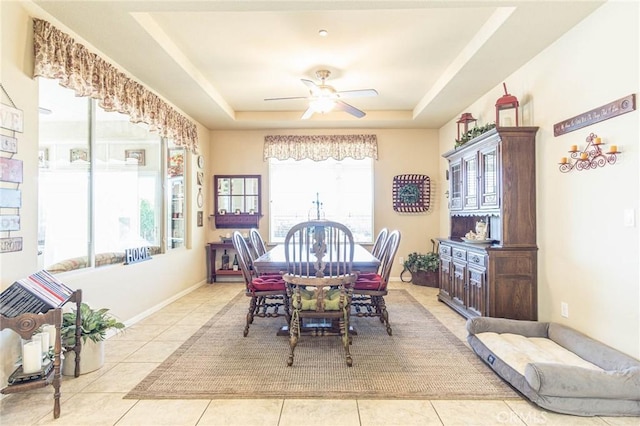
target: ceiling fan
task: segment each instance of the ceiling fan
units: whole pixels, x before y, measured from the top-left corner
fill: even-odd
[[[308,119],[315,113],[325,113],[335,109],[344,111],[358,118],[364,117],[366,113],[342,100],[343,98],[356,97],[369,97],[379,95],[375,89],[363,89],[357,90],[337,91],[331,86],[326,84],[326,79],[330,76],[331,72],[327,70],[318,70],[315,75],[320,81],[319,85],[310,80],[300,79],[310,89],[310,96],[304,97],[291,97],[269,98],[263,100],[267,101],[280,100],[307,99],[310,101],[309,106],[300,119]]]

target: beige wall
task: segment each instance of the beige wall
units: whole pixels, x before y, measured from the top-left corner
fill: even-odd
[[[378,159],[375,163],[374,226],[376,234],[383,227],[401,230],[402,237],[397,257],[404,256],[413,251],[426,252],[431,250],[431,239],[439,236],[439,211],[442,207],[439,200],[444,175],[439,172],[437,130],[414,130],[364,129],[324,131],[295,129],[276,131],[211,131],[211,148],[209,160],[214,174],[261,174],[263,191],[262,208],[265,215],[260,222],[260,231],[266,237],[269,233],[268,203],[269,199],[268,162],[263,161],[263,150],[264,136],[270,134],[301,134],[305,135],[326,134],[376,134],[378,141]],[[392,187],[393,177],[400,174],[424,174],[430,176],[432,187],[431,207],[428,212],[421,214],[399,214],[392,209]],[[228,230],[215,230],[214,224],[210,223],[209,239],[215,241]],[[399,277],[402,268],[397,260],[392,272],[392,277]],[[209,201],[209,212],[213,212],[213,197]]]
[[[640,187],[639,167],[640,119],[638,110],[556,137],[552,136],[554,124],[633,93],[638,101],[640,80],[639,57],[639,2],[609,2],[588,17],[571,31],[515,73],[505,79],[509,92],[520,99],[523,125],[538,126],[536,163],[539,261],[538,271],[539,319],[566,324],[633,356],[640,357],[640,264],[638,216]],[[618,145],[624,152],[616,164],[594,170],[560,173],[558,167],[559,158],[568,156],[567,151],[571,145],[586,146],[585,139],[592,132],[598,134],[606,143]],[[472,112],[481,125],[495,120],[495,101],[504,93],[501,84],[462,112]],[[455,118],[440,130],[440,152],[452,149],[456,134]],[[636,227],[623,227],[623,213],[624,209],[634,209]],[[561,301],[569,304],[569,318],[560,317]],[[446,211],[441,213],[441,233],[447,234]],[[440,167],[447,167],[443,160]]]
[[[189,249],[176,249],[167,254],[154,256],[152,260],[128,266],[118,265],[78,271],[58,275],[72,288],[82,288],[85,302],[95,307],[107,307],[122,321],[131,322],[181,293],[205,281],[205,227],[196,228],[195,195],[198,191],[195,182],[195,156],[188,156],[187,188],[193,196],[187,212],[190,223],[187,237]],[[18,153],[13,157],[23,161],[24,183],[19,186],[22,193],[21,230],[11,234],[23,238],[23,251],[0,254],[0,289],[5,289],[17,279],[37,271],[37,205],[38,171],[38,83],[32,76],[32,16],[48,19],[47,15],[27,12],[20,2],[4,2],[0,3],[1,13],[2,58],[0,80],[18,108],[24,112],[24,133],[16,134],[18,141]],[[17,335],[9,330],[0,332],[0,352],[2,360],[0,367],[0,382],[6,382],[6,378],[13,370],[18,351]],[[197,127],[204,157],[208,156],[209,134],[201,125]],[[206,181],[203,192],[208,195],[210,182]],[[204,173],[209,173],[208,164]],[[3,96],[2,102],[7,103]]]

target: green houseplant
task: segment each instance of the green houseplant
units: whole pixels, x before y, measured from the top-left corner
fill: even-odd
[[[412,277],[411,280],[412,284],[434,287],[438,287],[439,253],[432,252],[424,254],[414,252],[409,254],[403,264],[404,268],[410,272]]]
[[[86,303],[82,303],[80,307],[81,321],[81,329],[82,344],[86,343],[89,339],[94,342],[103,341],[106,337],[106,332],[111,329],[119,330],[124,329],[125,325],[108,313],[109,309],[105,308],[95,310],[89,307]],[[62,342],[63,346],[75,346],[76,318],[77,313],[74,309],[72,312],[63,313],[63,321],[61,329]]]
[[[114,329],[116,332],[125,328],[124,324],[108,313],[109,309],[105,308],[99,309],[93,309],[85,303],[82,303],[80,307],[81,325],[81,339],[80,374],[84,374],[101,368],[104,364],[104,342],[108,331]],[[73,310],[63,314],[63,318],[61,330],[62,347],[69,349],[75,346],[76,342],[76,324],[77,312]],[[63,363],[62,374],[67,375],[73,375],[75,367],[75,353],[72,349],[65,352],[65,359]]]

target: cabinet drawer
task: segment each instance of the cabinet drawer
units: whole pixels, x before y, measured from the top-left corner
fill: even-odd
[[[451,251],[452,247],[450,246],[443,245],[441,244],[439,248],[439,253],[442,257],[442,255],[447,256],[451,256]]]
[[[457,248],[453,248],[453,258],[459,260],[466,260],[466,250],[459,249]]]
[[[467,260],[470,265],[485,266],[486,266],[486,261],[485,263],[486,256],[480,253],[470,252],[467,255]]]

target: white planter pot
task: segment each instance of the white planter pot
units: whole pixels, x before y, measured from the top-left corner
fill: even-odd
[[[100,368],[104,365],[104,341],[95,342],[91,340],[87,340],[85,343],[83,341],[80,356],[80,374],[85,374],[96,370]],[[75,351],[65,352],[65,358],[62,364],[62,374],[68,376],[74,376],[75,370]]]

